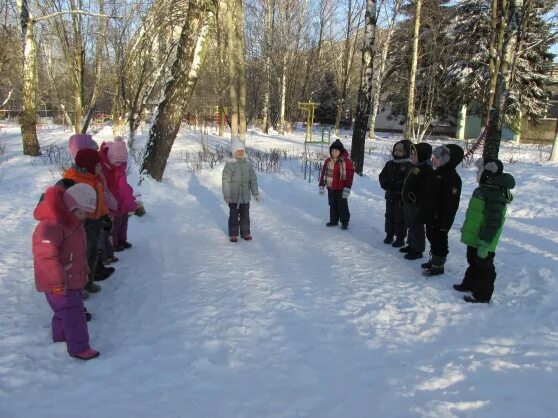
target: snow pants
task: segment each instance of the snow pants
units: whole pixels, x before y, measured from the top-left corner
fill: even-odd
[[[404,239],[406,235],[406,230],[404,214],[402,203],[402,199],[386,198],[385,225],[385,229],[386,235],[395,236],[398,238]]]
[[[240,235],[243,236],[250,235],[250,222],[249,213],[250,203],[229,203],[229,215],[228,224],[229,236],[238,236],[240,231]]]
[[[52,320],[52,336],[54,342],[66,342],[67,346],[67,350],[69,354],[78,354],[90,348],[89,343],[89,336],[82,298],[82,290],[67,290],[67,294],[62,296],[55,295],[51,293],[45,293],[48,302],[54,313]]]
[[[330,209],[330,222],[333,224],[338,224],[340,220],[342,225],[348,225],[350,218],[350,214],[348,206],[348,199],[342,197],[343,190],[332,190],[328,189],[328,201]]]
[[[433,261],[436,258],[437,263],[441,263],[443,265],[449,252],[448,241],[448,231],[444,231],[437,227],[433,225],[426,225],[426,235],[430,244],[430,254]]]
[[[89,282],[93,282],[96,273],[100,255],[100,249],[103,249],[99,246],[101,238],[101,230],[102,226],[100,221],[95,219],[87,219],[84,224],[86,233],[87,248],[86,249],[86,255],[90,271],[89,276]]]
[[[115,248],[127,241],[128,219],[128,214],[120,214],[114,216],[112,233],[111,233],[113,245]]]
[[[495,253],[490,251],[485,259],[478,257],[477,252],[477,248],[471,246],[467,246],[467,261],[469,265],[466,271],[461,285],[465,288],[471,290],[474,298],[480,301],[486,302],[490,302],[494,289],[494,283],[497,275],[495,270],[494,261]]]
[[[414,252],[421,253],[425,252],[425,225],[417,219],[419,210],[413,202],[404,202],[403,209],[405,220],[405,225],[408,230],[407,243]]]

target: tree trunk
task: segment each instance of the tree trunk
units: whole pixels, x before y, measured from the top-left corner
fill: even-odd
[[[506,107],[506,102],[509,95],[511,70],[511,65],[513,61],[521,17],[521,12],[522,0],[509,0],[509,20],[502,20],[505,24],[506,29],[503,42],[502,54],[497,86],[494,99],[494,104],[491,113],[488,125],[488,131],[483,152],[483,158],[498,158],[499,150]]]
[[[270,45],[272,25],[272,0],[265,0],[264,7],[264,11],[265,15],[264,20],[264,46],[263,44],[264,52],[264,78],[265,88],[263,101],[262,118],[263,118],[262,125],[262,129],[265,134],[268,134],[269,130],[269,106],[271,83],[271,45]]]
[[[376,23],[376,0],[367,0],[366,4],[365,21],[365,28],[362,52],[362,64],[360,84],[358,94],[354,128],[353,130],[351,156],[357,174],[362,175],[364,163],[364,154],[367,126],[371,108],[371,101],[373,82],[373,63]]]
[[[40,148],[37,136],[36,129],[37,97],[37,52],[36,43],[34,37],[34,22],[29,13],[27,0],[18,0],[17,4],[20,20],[22,35],[24,46],[23,69],[23,79],[22,94],[23,108],[22,115],[20,119],[24,155],[35,156],[40,155]]]
[[[287,65],[287,51],[284,51],[282,66],[281,85],[280,108],[279,135],[285,135],[285,121],[286,99],[286,85],[287,85],[286,81]]]
[[[481,122],[485,126],[490,117],[490,113],[494,102],[494,98],[497,85],[500,65],[503,53],[502,49],[505,29],[504,21],[506,19],[508,0],[492,0],[491,5],[491,36],[489,48],[489,66],[488,64],[490,78],[488,88],[485,112]]]
[[[202,60],[208,26],[207,17],[207,4],[205,0],[189,1],[187,18],[182,29],[175,60],[171,70],[171,76],[165,87],[164,97],[157,107],[156,116],[150,132],[145,155],[141,170],[142,178],[147,175],[158,181],[162,180],[167,161],[173,144],[180,127],[185,108],[197,81]]]
[[[243,0],[235,0],[235,34],[236,38],[235,47],[235,64],[239,82],[238,105],[239,131],[239,139],[245,142],[247,129],[246,104],[246,79],[244,53],[244,9]]]
[[[415,3],[416,8],[415,13],[414,28],[412,50],[412,57],[409,80],[408,97],[404,138],[408,140],[413,140],[414,109],[415,104],[414,101],[415,93],[416,75],[418,56],[419,30],[420,30],[420,17],[422,2],[422,0],[416,0]]]
[[[230,106],[229,117],[231,128],[231,138],[238,138],[240,134],[239,107],[239,95],[237,66],[235,65],[236,51],[236,35],[234,17],[235,0],[227,0],[222,3],[226,6],[225,23],[227,35],[227,52],[228,66],[229,88],[229,94]]]

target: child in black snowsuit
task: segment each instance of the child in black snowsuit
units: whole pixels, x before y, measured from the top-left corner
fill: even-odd
[[[467,210],[465,221],[461,230],[461,241],[467,245],[467,260],[469,264],[462,282],[453,286],[455,290],[464,292],[471,291],[473,296],[464,296],[465,302],[478,303],[489,303],[493,294],[496,275],[494,264],[495,252],[504,223],[507,205],[512,201],[513,197],[510,191],[515,187],[515,179],[508,173],[503,173],[503,164],[500,160],[493,158],[480,158],[477,162],[478,171],[477,176],[479,187],[474,191]]]
[[[405,180],[402,193],[404,216],[405,214],[405,222],[408,229],[407,246],[400,249],[400,252],[405,253],[404,259],[415,260],[423,257],[423,253],[425,250],[425,226],[418,216],[419,212],[423,206],[425,201],[425,191],[427,186],[433,175],[432,162],[431,163],[432,148],[430,144],[423,142],[411,145],[411,161],[414,165]]]
[[[412,167],[410,160],[410,141],[403,140],[395,143],[392,150],[392,159],[387,162],[379,175],[379,181],[381,186],[385,191],[386,208],[385,217],[385,228],[386,236],[383,243],[390,244],[396,248],[404,246],[406,234],[406,229],[402,204],[402,190],[405,179]],[[393,241],[395,235],[396,241]]]
[[[443,274],[446,257],[449,252],[448,243],[448,233],[452,226],[459,206],[462,183],[461,179],[456,170],[457,165],[463,160],[464,153],[462,148],[454,144],[438,146],[433,150],[432,161],[435,172],[427,188],[425,204],[418,217],[426,223],[426,235],[430,244],[430,260],[422,265],[424,276],[431,276]]]

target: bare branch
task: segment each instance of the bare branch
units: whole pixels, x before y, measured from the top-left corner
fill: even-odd
[[[34,18],[33,20],[37,22],[45,20],[54,17],[66,14],[77,14],[93,16],[106,18],[113,19],[123,19],[123,17],[121,16],[115,16],[103,14],[94,13],[80,10],[69,10],[65,11],[62,11],[43,16]]]

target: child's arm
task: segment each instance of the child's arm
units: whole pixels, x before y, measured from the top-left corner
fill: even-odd
[[[327,165],[329,161],[329,158],[327,158],[324,163],[320,174],[319,185],[320,187],[324,187],[325,185],[325,172],[327,168]]]
[[[382,189],[387,190],[389,189],[390,183],[389,175],[390,169],[390,161],[388,161],[383,168],[379,175],[379,182]]]
[[[229,163],[226,163],[222,174],[222,189],[224,200],[228,201],[231,197],[231,189],[232,173],[232,169]]]
[[[259,191],[257,179],[257,176],[253,167],[251,165],[250,170],[250,186],[251,194],[257,199],[259,196]]]
[[[67,284],[67,277],[60,256],[60,250],[63,240],[63,232],[62,227],[42,222],[38,224],[33,237],[33,252],[35,268],[39,273],[41,277],[47,278],[49,287],[53,290],[57,288],[65,287]]]
[[[353,162],[349,159],[345,159],[346,164],[346,168],[345,166],[346,172],[346,187],[351,188],[352,188],[352,185],[354,177],[354,167]]]
[[[492,242],[501,226],[504,221],[504,212],[506,204],[503,200],[498,199],[494,199],[490,198],[485,198],[485,206],[484,223],[479,233],[479,239],[487,243]]]
[[[439,217],[438,226],[441,230],[449,230],[453,224],[460,201],[461,188],[462,184],[460,178],[453,181],[444,183],[440,191],[441,193],[440,200],[441,198],[441,204],[438,213]]]

